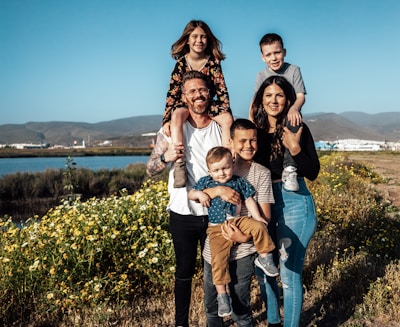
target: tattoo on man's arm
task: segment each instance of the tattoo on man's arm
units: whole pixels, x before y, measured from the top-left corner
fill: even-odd
[[[156,175],[160,173],[166,168],[167,164],[161,161],[161,160],[160,156],[166,152],[169,144],[162,134],[158,133],[156,143],[146,165],[146,170],[147,174],[151,177]]]

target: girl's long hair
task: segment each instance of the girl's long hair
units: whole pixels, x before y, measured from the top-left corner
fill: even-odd
[[[200,20],[191,20],[185,27],[180,37],[171,47],[171,56],[176,60],[190,52],[189,46],[187,43],[190,35],[197,26],[203,29],[207,36],[207,47],[205,50],[206,54],[213,55],[216,60],[221,61],[225,59],[225,55],[222,51],[222,44],[215,36],[212,32],[208,25],[204,22]]]
[[[296,100],[296,95],[292,86],[284,77],[276,75],[268,78],[264,81],[256,93],[251,106],[251,116],[253,117],[256,127],[264,130],[269,131],[270,125],[267,114],[263,106],[263,98],[265,89],[270,85],[275,84],[283,90],[286,98],[286,104],[284,109],[277,118],[276,129],[272,136],[271,147],[271,160],[275,159],[278,155],[282,155],[284,150],[281,140],[283,132],[283,128],[286,121],[287,114],[290,107]]]

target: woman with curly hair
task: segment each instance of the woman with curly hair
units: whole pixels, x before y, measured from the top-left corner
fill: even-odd
[[[304,178],[315,180],[318,175],[320,166],[312,135],[307,125],[303,124],[295,134],[285,126],[288,110],[297,98],[292,85],[282,76],[271,76],[265,80],[255,95],[251,108],[255,124],[258,128],[258,150],[255,156],[254,160],[270,169],[275,202],[272,206],[271,222],[268,227],[272,238],[279,249],[280,274],[283,291],[284,319],[284,326],[299,326],[303,301],[302,271],[307,247],[317,227],[317,218],[313,198],[306,185]],[[280,326],[279,303],[279,292],[275,278],[266,276],[260,269],[256,273],[260,286],[262,297],[267,306],[268,321],[271,326]],[[285,148],[289,150],[298,167],[298,176],[299,190],[295,192],[284,190],[282,180],[283,164]]]

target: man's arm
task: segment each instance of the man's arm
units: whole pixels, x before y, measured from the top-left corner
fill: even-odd
[[[271,204],[269,203],[263,202],[265,203],[258,203],[258,204],[260,208],[260,212],[267,222],[269,223],[271,219]]]
[[[183,144],[171,144],[163,133],[159,131],[157,134],[157,137],[155,145],[151,153],[146,165],[146,170],[147,174],[151,177],[156,175],[160,173],[165,169],[169,162],[173,162],[180,158],[184,157],[184,148]]]
[[[205,193],[212,199],[219,197],[224,201],[227,202],[238,205],[241,201],[240,196],[240,194],[233,189],[227,186],[215,186],[215,187],[204,189],[203,192]]]
[[[168,149],[169,143],[165,136],[160,132],[158,132],[156,142],[154,147],[147,162],[146,166],[146,170],[147,174],[151,177],[156,175],[160,173],[165,169],[167,165],[167,161],[165,159],[165,154]],[[164,162],[161,160],[164,154]]]

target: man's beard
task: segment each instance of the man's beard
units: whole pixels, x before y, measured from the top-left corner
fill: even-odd
[[[197,114],[202,114],[207,111],[208,106],[208,102],[206,98],[201,96],[195,99],[194,98],[192,102],[190,105],[192,111]],[[201,104],[196,104],[195,101],[199,99],[200,99],[204,101],[206,101]]]
[[[197,114],[201,114],[207,111],[207,105],[200,105],[198,106],[192,106],[192,111]]]

